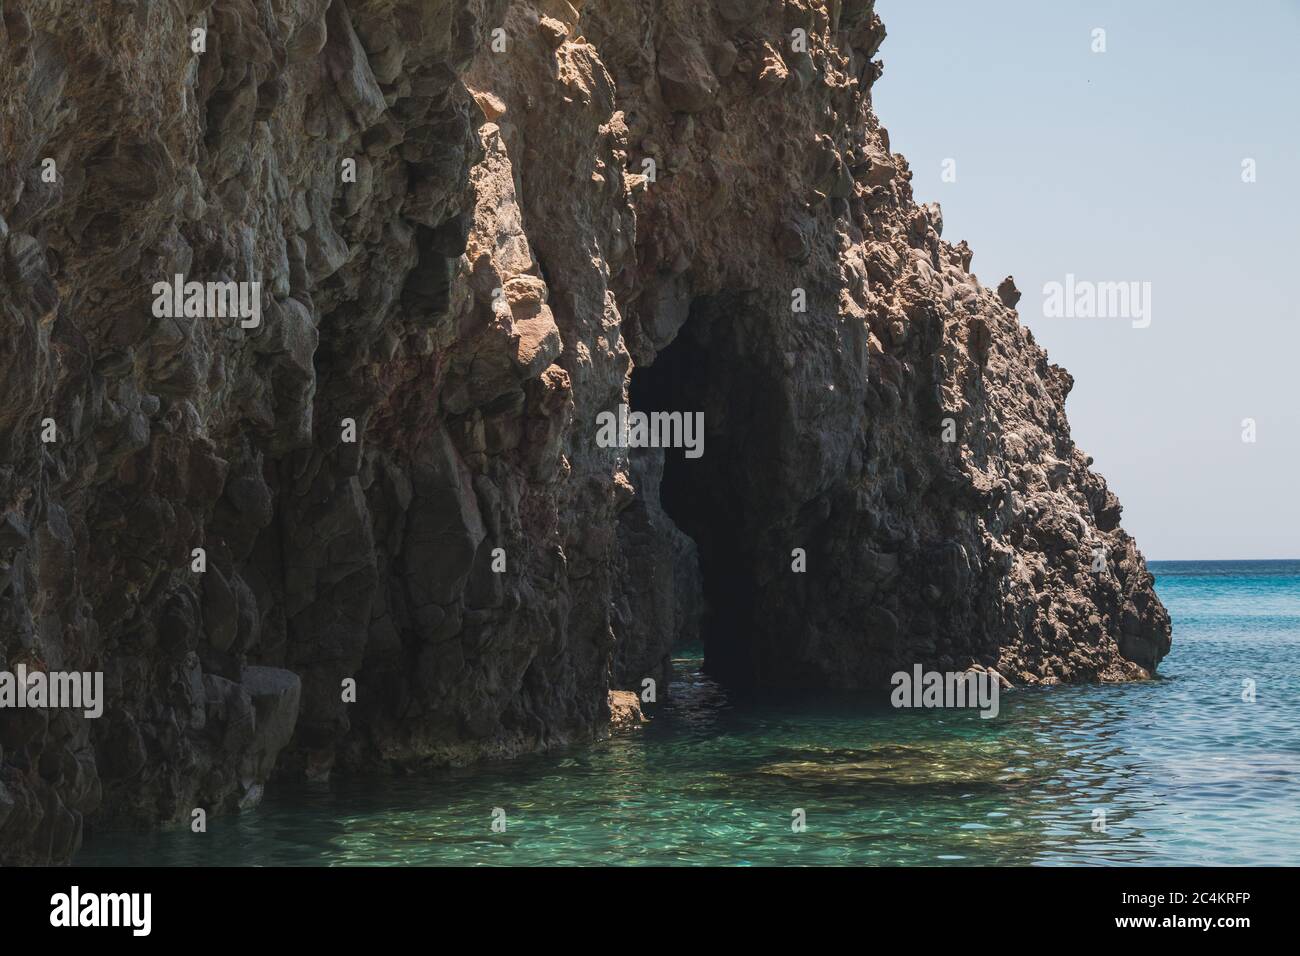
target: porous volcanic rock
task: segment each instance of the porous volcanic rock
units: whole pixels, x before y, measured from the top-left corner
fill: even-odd
[[[254,805],[271,777],[455,763],[594,739],[609,729],[611,691],[667,690],[672,642],[703,636],[707,667],[725,680],[757,686],[877,687],[898,667],[994,667],[1014,684],[1145,677],[1169,649],[1169,622],[1112,494],[1071,440],[1063,406],[1072,383],[1019,323],[1010,300],[976,281],[967,245],[944,242],[939,208],[913,200],[909,170],[870,107],[884,30],[870,0],[180,0],[112,3],[0,0],[0,668],[104,671],[108,703],[98,720],[70,710],[0,710],[0,862],[67,861],[89,825],[154,825]],[[640,410],[704,411],[704,456],[600,446],[595,416],[629,402]],[[155,315],[153,286],[178,274],[193,282],[259,282],[261,322]]]

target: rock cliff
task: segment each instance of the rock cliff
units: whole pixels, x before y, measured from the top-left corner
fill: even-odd
[[[1170,647],[1151,576],[1120,523],[1120,504],[1070,438],[1063,405],[1072,383],[1016,320],[1014,283],[985,289],[971,272],[971,250],[943,240],[938,206],[914,201],[905,158],[892,150],[870,104],[885,33],[871,0],[0,0],[0,669],[103,671],[107,707],[100,719],[65,710],[0,710],[0,862],[67,861],[89,824],[152,825],[255,805],[271,775],[456,763],[594,738],[611,724],[611,691],[640,690],[646,677],[664,693],[675,639],[703,636],[709,668],[725,681],[753,687],[877,687],[902,666],[995,669],[1013,684],[1146,677]],[[597,441],[597,416],[627,403],[634,411],[704,412],[701,458]],[[155,284],[257,283],[258,322],[155,302]],[[634,697],[616,694],[615,718],[635,726]]]

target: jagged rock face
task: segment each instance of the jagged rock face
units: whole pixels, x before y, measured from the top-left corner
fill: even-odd
[[[869,0],[176,0],[116,5],[0,1],[0,669],[103,670],[109,699],[97,720],[70,711],[0,711],[0,861],[67,860],[85,824],[187,822],[193,807],[221,812],[254,805],[271,774],[507,756],[605,733],[612,690],[665,689],[675,639],[704,635],[708,666],[729,680],[762,686],[872,686],[915,662],[939,668],[993,667],[1014,683],[1130,678],[1152,671],[1169,646],[1168,620],[1135,545],[1119,526],[1120,505],[1070,440],[1063,407],[1071,382],[1018,323],[1007,289],[985,290],[970,273],[970,249],[942,241],[937,205],[919,206],[869,102],[884,32]],[[698,459],[597,443],[596,416],[630,400],[634,409],[704,411],[706,452]],[[157,281],[258,282],[261,321],[158,316],[151,310]],[[626,694],[615,695],[618,722],[635,725]]]

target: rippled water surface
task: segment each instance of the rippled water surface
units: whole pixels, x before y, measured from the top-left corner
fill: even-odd
[[[89,864],[893,864],[1300,864],[1300,562],[1154,562],[1158,590],[1174,619],[1174,645],[1157,681],[1135,685],[1020,690],[1002,694],[1000,716],[984,721],[974,712],[883,710],[852,698],[827,697],[779,702],[732,701],[699,672],[699,660],[684,653],[672,697],[641,734],[592,746],[423,777],[272,790],[259,810],[235,819],[213,819],[205,836],[182,829],[153,834],[92,834],[77,862]],[[506,833],[491,832],[493,807],[507,811]],[[806,811],[807,831],[791,832],[793,809]],[[1241,699],[1245,680],[1255,681],[1256,702]],[[1098,809],[1106,810],[1106,832],[1092,828]]]

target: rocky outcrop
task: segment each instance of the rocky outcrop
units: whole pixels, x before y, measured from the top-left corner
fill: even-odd
[[[254,805],[271,776],[465,761],[592,739],[645,678],[666,692],[671,642],[702,634],[710,670],[733,683],[872,687],[900,665],[991,666],[1016,683],[1133,678],[1149,673],[1169,647],[1169,624],[1111,493],[1070,439],[1063,406],[1072,383],[1016,320],[1013,283],[991,293],[972,276],[970,248],[944,242],[939,207],[914,202],[907,165],[870,109],[884,29],[869,0],[191,0],[113,5],[0,2],[0,383],[0,666],[104,671],[109,702],[98,720],[69,711],[0,711],[0,861],[67,860],[90,822],[150,825]],[[704,411],[705,455],[602,446],[595,417],[629,401],[635,410]],[[255,283],[259,318],[158,313],[154,283]]]
[[[613,690],[609,692],[610,722],[611,731],[618,732],[632,731],[642,726],[646,722],[640,706],[640,700],[634,692]]]

